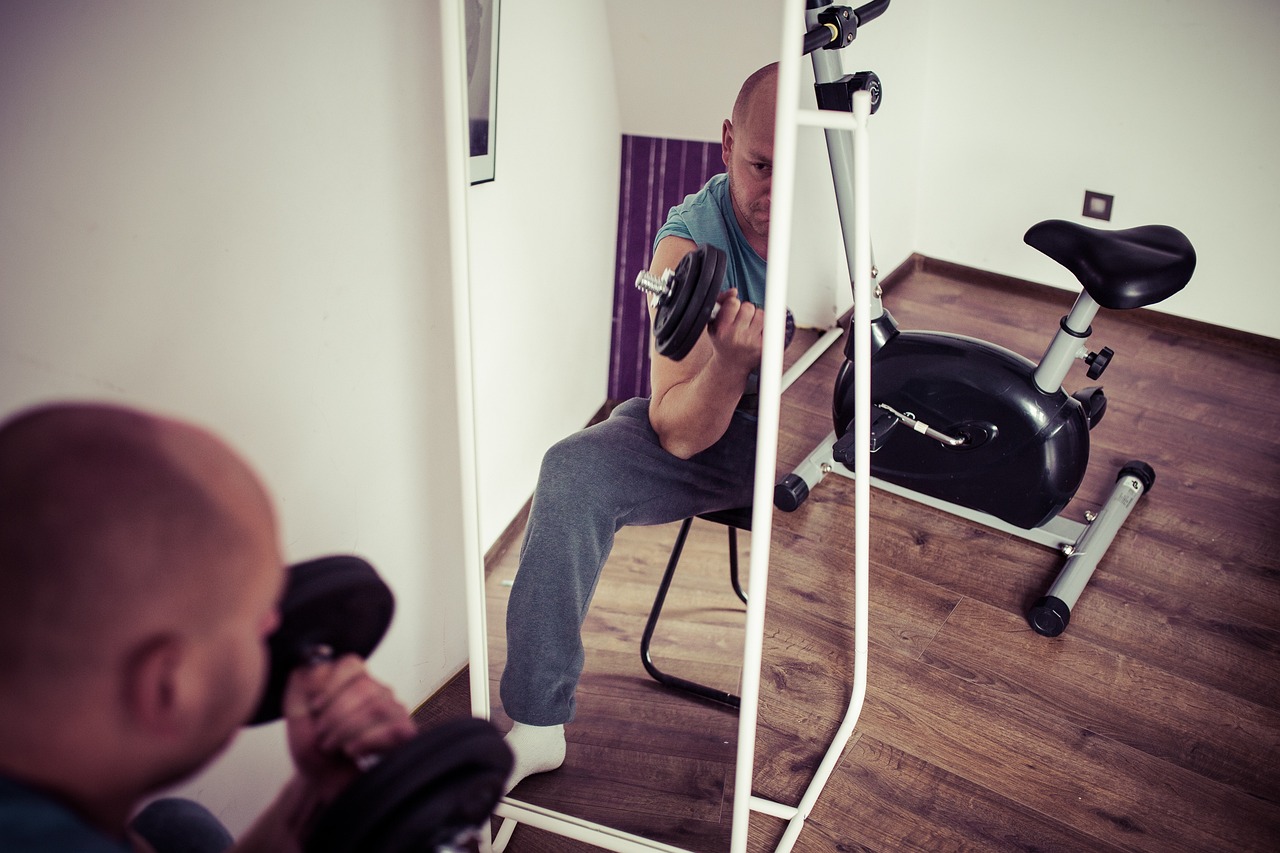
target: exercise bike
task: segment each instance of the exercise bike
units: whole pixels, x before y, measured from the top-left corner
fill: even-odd
[[[1106,413],[1106,396],[1098,385],[1067,393],[1062,384],[1077,361],[1085,362],[1089,379],[1099,379],[1115,355],[1111,348],[1087,349],[1092,321],[1100,309],[1125,310],[1157,304],[1183,289],[1195,271],[1196,255],[1186,236],[1164,224],[1106,231],[1062,220],[1047,220],[1030,227],[1023,241],[1070,270],[1083,288],[1037,363],[989,341],[938,331],[903,331],[885,307],[872,263],[871,334],[871,482],[879,488],[1060,551],[1067,559],[1052,587],[1028,610],[1027,619],[1037,633],[1052,637],[1065,631],[1079,596],[1136,503],[1153,485],[1156,473],[1148,463],[1134,459],[1121,467],[1112,491],[1097,514],[1087,513],[1084,524],[1061,515],[1081,484],[1089,462],[1089,435]],[[683,358],[712,317],[725,262],[720,250],[702,245],[660,278],[641,271],[635,285],[654,299],[656,349],[665,356]],[[857,9],[812,0],[806,14],[805,52],[812,55],[818,108],[852,113],[855,93],[866,92],[874,115],[884,94],[879,76],[872,72],[844,75],[834,51],[852,44],[858,27],[885,12],[890,0],[875,0]],[[854,476],[855,336],[849,335],[833,393],[833,432],[774,488],[774,505],[785,512],[797,510],[811,491],[829,472]],[[848,268],[856,269],[854,246],[856,198],[868,189],[854,181],[852,132],[829,128],[825,132]]]
[[[1112,349],[1088,350],[1091,322],[1100,309],[1125,310],[1156,304],[1180,291],[1190,280],[1196,261],[1194,249],[1182,232],[1163,224],[1104,231],[1057,219],[1036,224],[1025,233],[1025,242],[1070,270],[1083,289],[1037,363],[993,343],[946,332],[902,330],[884,305],[874,271],[871,313],[872,485],[1064,552],[1066,561],[1051,589],[1028,610],[1027,619],[1036,632],[1051,637],[1064,632],[1080,593],[1137,502],[1154,484],[1152,467],[1139,459],[1125,464],[1101,510],[1081,523],[1061,516],[1083,480],[1088,463],[1090,431],[1100,423],[1107,408],[1102,387],[1093,386],[1068,394],[1062,383],[1077,360],[1085,362],[1089,379],[1099,379],[1114,355]],[[844,76],[835,52],[853,42],[857,25],[880,15],[890,2],[878,0],[856,10],[829,4],[807,10],[808,31],[821,43],[824,29],[832,35],[824,48],[811,48],[817,101],[820,109],[851,111],[854,91],[869,91],[874,114],[883,95],[879,77],[870,71]],[[854,356],[850,335],[832,399],[834,431],[774,489],[775,507],[795,511],[826,473],[853,474]],[[853,270],[854,194],[868,189],[853,186],[851,132],[827,129],[826,140],[849,267]]]

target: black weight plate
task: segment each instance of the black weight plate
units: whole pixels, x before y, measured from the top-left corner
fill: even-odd
[[[713,245],[702,245],[694,251],[700,258],[695,274],[691,273],[684,283],[685,289],[689,290],[689,298],[678,325],[667,338],[665,352],[660,345],[659,352],[668,357],[678,361],[687,356],[705,330],[722,283],[726,266],[725,254]]]
[[[355,556],[329,556],[292,565],[287,570],[286,586],[280,604],[280,625],[268,639],[270,659],[267,681],[259,706],[249,724],[255,725],[279,719],[282,715],[283,695],[290,673],[305,662],[308,649],[317,645],[329,646],[335,657],[353,653],[365,659],[376,648],[389,627],[394,609],[394,599],[390,590],[369,563]]]
[[[716,303],[717,297],[720,292],[727,264],[726,254],[714,247],[707,245],[707,257],[704,261],[703,280],[699,282],[698,291],[702,298],[702,302],[698,308],[692,328],[692,339],[689,343],[690,350],[710,321],[712,311]]]
[[[303,849],[308,853],[423,853],[453,839],[459,832],[485,825],[502,794],[502,789],[512,767],[512,755],[497,729],[487,721],[465,717],[422,732],[413,739],[388,753],[373,767],[358,777],[319,815]]]
[[[660,354],[667,355],[672,349],[671,341],[680,331],[680,325],[684,320],[695,289],[689,285],[700,277],[704,255],[701,249],[695,249],[684,256],[673,273],[669,284],[670,292],[660,299],[655,315],[654,330],[656,348]]]

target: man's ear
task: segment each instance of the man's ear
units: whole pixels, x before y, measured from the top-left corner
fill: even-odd
[[[162,733],[174,731],[182,711],[182,669],[185,662],[185,646],[179,638],[171,634],[161,634],[139,643],[127,657],[122,687],[124,704],[130,719],[135,725],[151,733]]]
[[[733,127],[730,119],[724,119],[722,127],[722,161],[727,168],[730,164],[733,141]]]

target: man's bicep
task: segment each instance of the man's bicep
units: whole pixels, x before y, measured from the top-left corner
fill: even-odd
[[[684,237],[673,235],[669,235],[662,238],[655,248],[649,271],[656,275],[660,275],[667,269],[674,270],[685,255],[694,250],[697,245],[693,240]]]
[[[660,277],[667,270],[675,270],[685,255],[696,248],[696,243],[690,239],[673,235],[668,235],[660,240],[655,248],[649,271],[653,275]],[[652,329],[654,318],[653,304],[651,300],[646,300],[649,307],[650,328]]]

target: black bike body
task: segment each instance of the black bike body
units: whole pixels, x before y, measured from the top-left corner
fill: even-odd
[[[882,403],[965,442],[950,447],[914,430],[886,413],[881,422],[889,431],[879,435],[871,459],[873,476],[929,496],[984,512],[1026,530],[1040,526],[1059,513],[1072,498],[1084,477],[1089,455],[1089,423],[1082,404],[1062,390],[1046,394],[1033,381],[1035,363],[998,345],[964,336],[931,331],[899,331],[887,310],[877,322],[876,347],[872,357],[873,406]],[[837,378],[832,409],[837,436],[852,439],[854,402],[854,362],[849,352]]]

